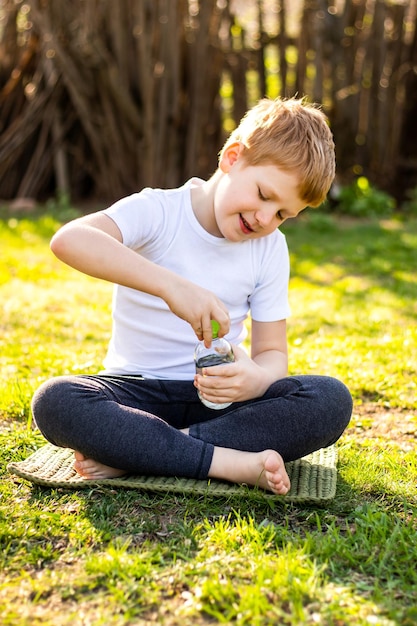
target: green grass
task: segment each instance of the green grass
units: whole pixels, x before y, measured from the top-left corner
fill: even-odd
[[[72,491],[43,489],[8,474],[7,462],[24,458],[44,443],[30,421],[30,398],[35,388],[48,377],[71,372],[95,372],[100,368],[109,335],[111,286],[82,276],[54,260],[47,243],[60,222],[51,214],[0,220],[0,299],[2,306],[0,345],[0,451],[2,472],[0,486],[0,610],[2,625],[112,625],[161,624],[186,626],[203,624],[274,625],[411,625],[417,623],[417,462],[415,453],[417,428],[415,360],[417,349],[415,252],[417,248],[417,220],[345,220],[312,211],[284,228],[292,255],[291,303],[293,314],[289,322],[290,372],[333,374],[348,383],[356,402],[351,425],[339,443],[339,474],[336,498],[325,507],[297,505],[263,499],[255,492],[244,499],[167,495],[107,489]]]

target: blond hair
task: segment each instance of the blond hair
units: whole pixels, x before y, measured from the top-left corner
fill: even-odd
[[[245,114],[237,128],[232,132],[221,151],[220,157],[228,146],[237,141],[244,145],[242,155],[248,165],[273,164],[287,171],[296,173],[300,177],[299,196],[309,206],[319,206],[325,199],[335,175],[335,147],[326,116],[317,105],[311,104],[302,99],[270,99],[266,98],[261,100]]]

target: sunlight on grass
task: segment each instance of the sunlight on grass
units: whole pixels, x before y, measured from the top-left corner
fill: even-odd
[[[0,494],[0,610],[2,624],[41,626],[166,624],[170,626],[202,626],[212,624],[308,626],[409,625],[417,623],[417,493],[416,428],[417,281],[414,270],[417,245],[417,220],[348,221],[311,211],[284,227],[292,257],[291,298],[292,315],[288,322],[290,372],[327,374],[341,378],[350,388],[356,401],[351,425],[338,445],[338,485],[335,499],[324,506],[286,504],[285,500],[267,500],[254,493],[235,499],[156,494],[109,488],[74,491],[43,489],[7,474],[7,462],[24,459],[45,442],[30,422],[30,400],[34,390],[44,379],[61,374],[97,372],[101,367],[111,329],[111,285],[85,277],[59,263],[48,250],[49,239],[60,223],[50,215],[1,221],[0,294],[2,309],[0,344],[0,452],[2,480]],[[402,428],[408,439],[399,442]]]
[[[112,286],[80,274],[66,267],[56,259],[48,249],[49,238],[58,226],[52,219],[43,218],[38,234],[33,224],[25,220],[19,226],[12,222],[13,228],[4,225],[0,230],[5,253],[0,260],[0,278],[1,298],[3,303],[0,342],[0,368],[3,374],[0,383],[0,413],[12,417],[29,417],[29,401],[36,387],[45,379],[58,374],[95,372],[100,369],[110,334],[111,319],[110,310]]]
[[[396,228],[365,223],[362,229],[349,222],[341,231],[337,231],[336,222],[326,221],[325,226],[306,215],[301,221],[287,225],[286,233],[292,255],[292,273],[290,297],[293,314],[289,321],[290,367],[292,372],[318,373],[334,375],[344,380],[359,402],[364,395],[393,406],[417,408],[415,370],[415,358],[417,342],[417,314],[416,289],[412,258],[417,244],[409,224],[394,223]]]
[[[417,474],[417,459],[414,451],[410,452],[400,452],[385,442],[380,442],[373,440],[364,440],[361,446],[355,445],[354,441],[346,442],[341,446],[339,468],[340,476],[350,484],[352,488],[360,488],[362,492],[369,492],[387,497],[394,497],[412,500],[416,496]]]

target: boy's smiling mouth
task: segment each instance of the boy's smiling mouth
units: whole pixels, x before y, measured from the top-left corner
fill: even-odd
[[[239,214],[241,225],[242,230],[247,234],[254,232],[254,231],[252,228],[244,218],[242,215],[243,214]]]

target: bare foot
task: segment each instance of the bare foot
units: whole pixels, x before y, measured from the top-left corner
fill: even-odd
[[[259,480],[259,486],[268,489],[277,494],[284,495],[290,490],[290,481],[281,455],[273,450],[267,450],[260,453],[264,467],[264,471]]]
[[[272,492],[278,495],[284,495],[290,490],[290,481],[286,471],[284,462],[280,454],[273,450],[266,450],[257,453],[234,450],[227,448],[215,447],[211,466],[209,472],[209,477],[223,479],[238,483],[244,483],[259,487]]]
[[[120,477],[126,474],[126,471],[104,465],[92,459],[86,457],[81,453],[75,450],[74,454],[75,458],[74,467],[78,474],[85,478],[90,480],[112,478]]]

